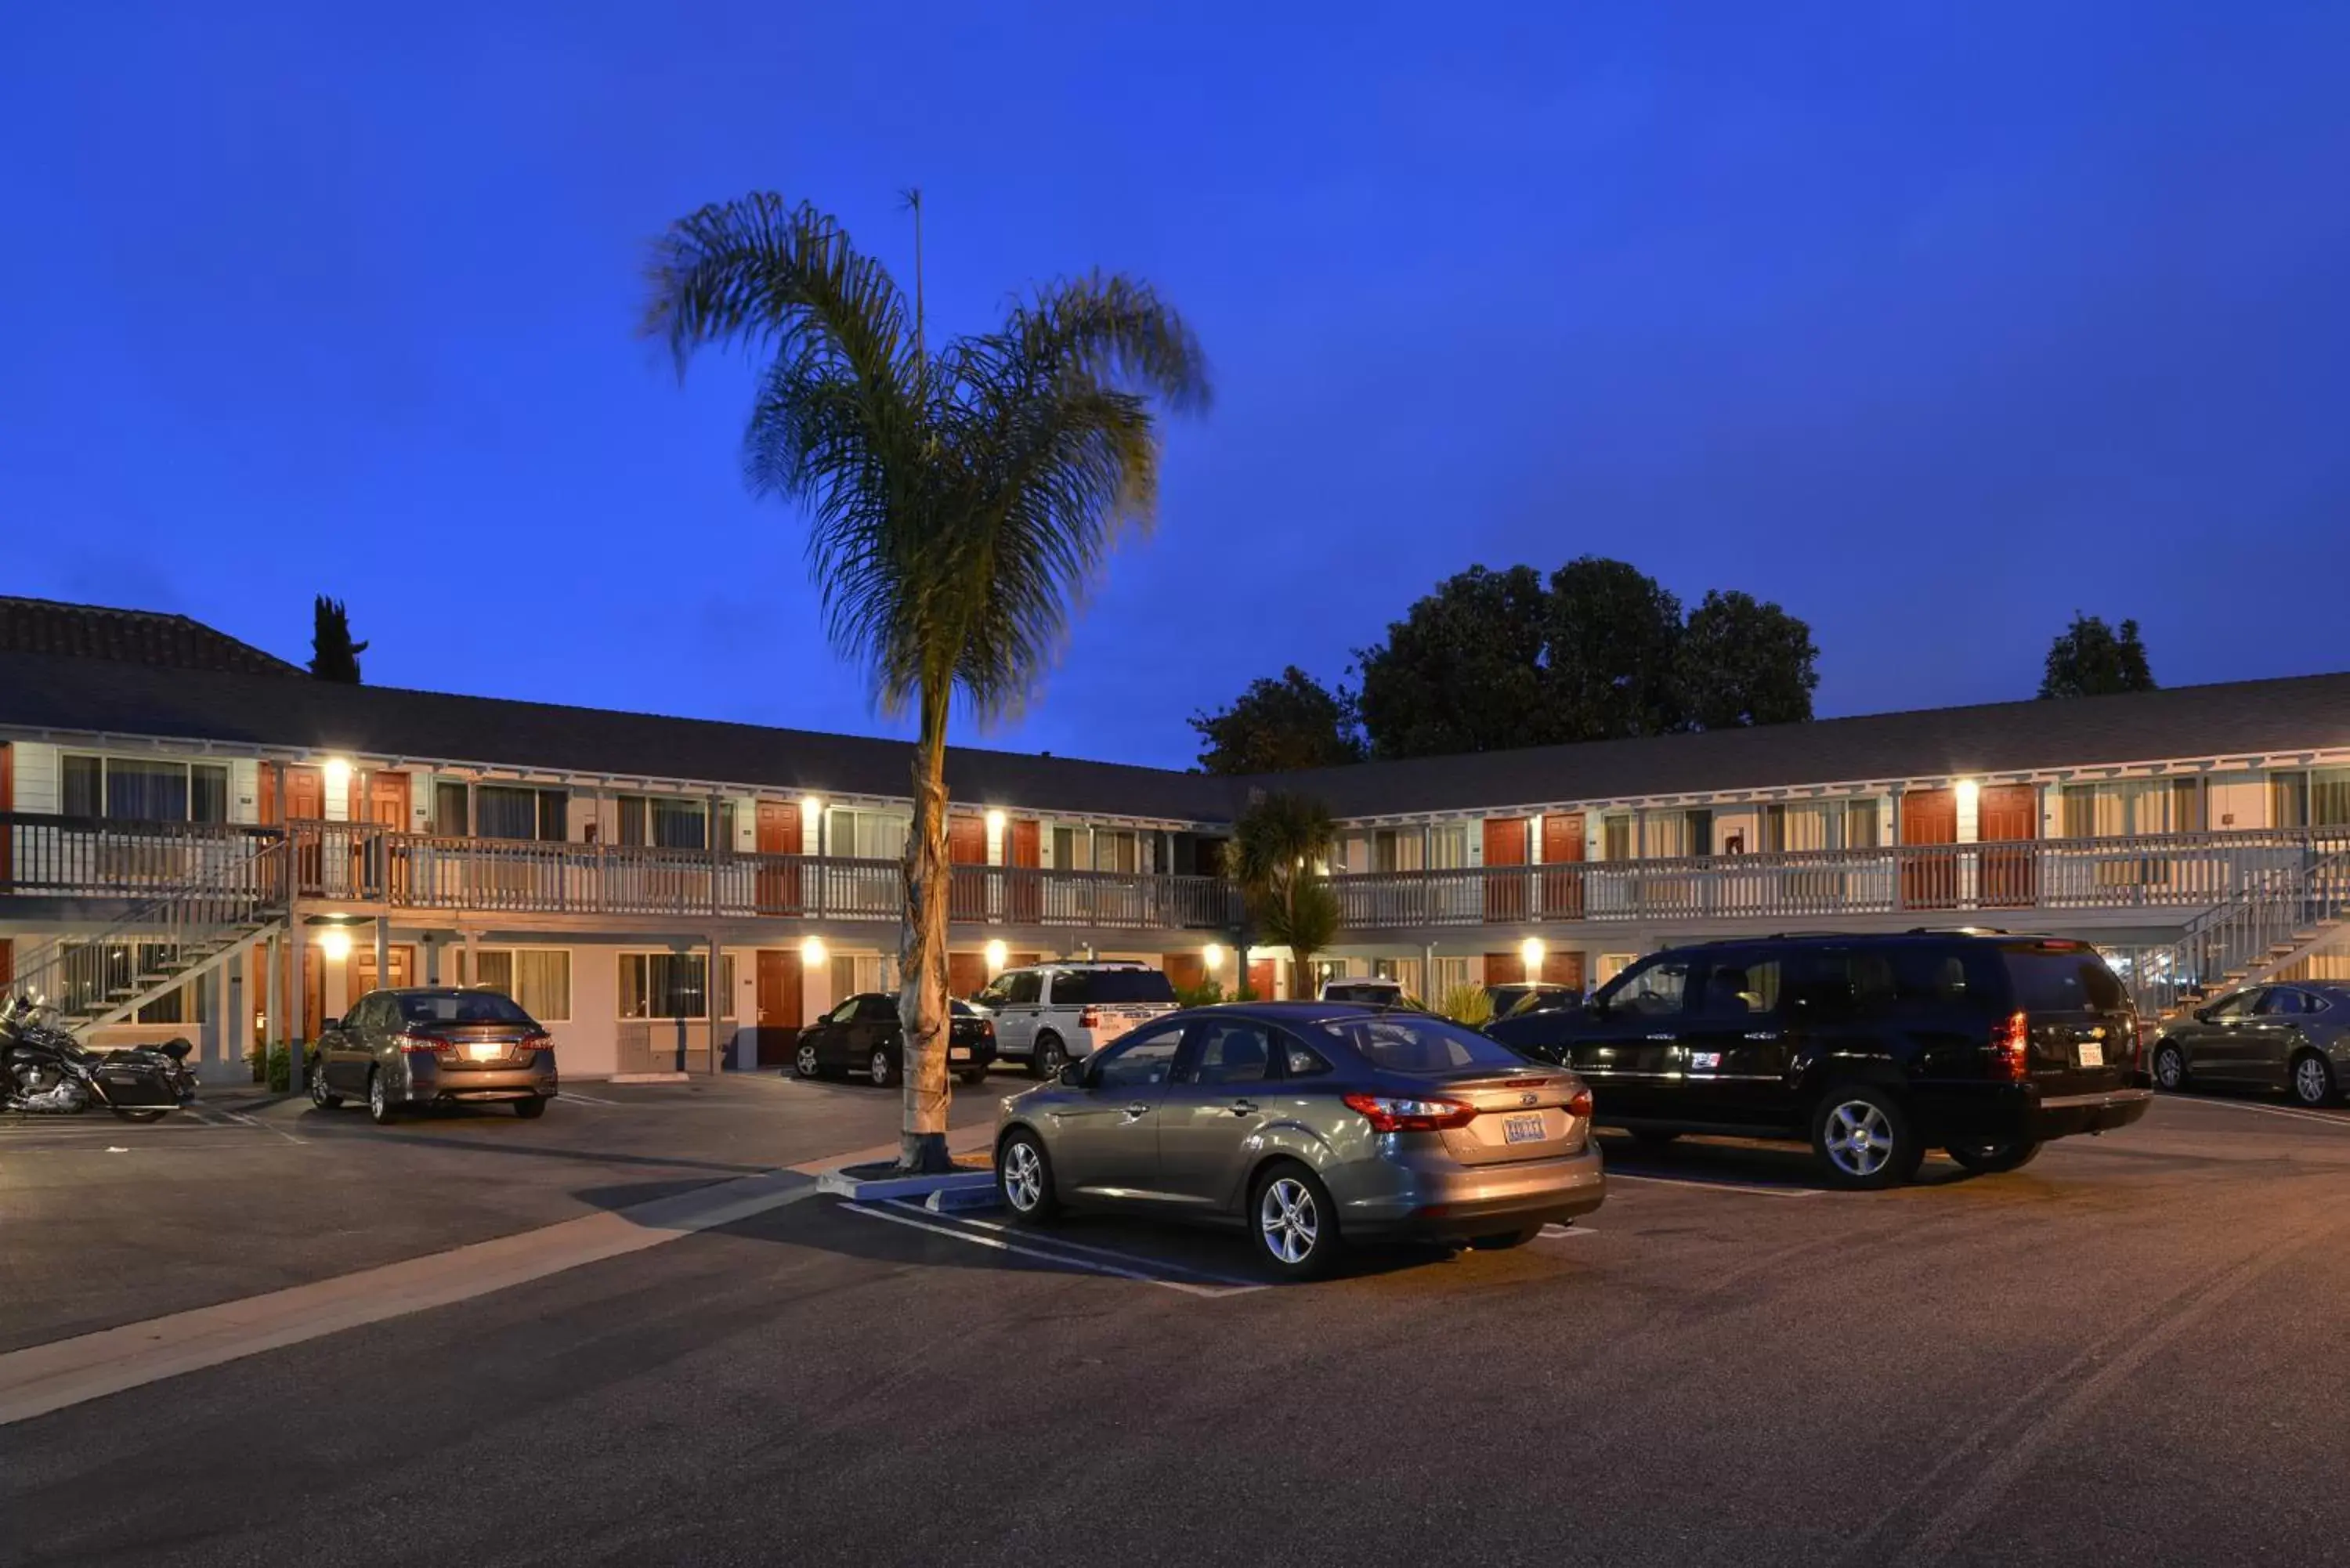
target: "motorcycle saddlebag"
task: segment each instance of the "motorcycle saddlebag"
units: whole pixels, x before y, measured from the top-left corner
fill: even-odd
[[[95,1075],[109,1106],[130,1108],[177,1106],[182,1101],[166,1073],[151,1065],[132,1063],[109,1062],[99,1064]]]

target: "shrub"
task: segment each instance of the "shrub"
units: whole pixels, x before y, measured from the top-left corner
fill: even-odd
[[[1492,1021],[1494,1013],[1492,997],[1483,985],[1467,984],[1451,988],[1444,993],[1438,1009],[1441,1015],[1452,1021],[1472,1028],[1482,1028]]]
[[[282,1094],[291,1091],[291,1057],[289,1045],[283,1042],[265,1046],[257,1043],[247,1054],[255,1084],[265,1084],[270,1092]]]

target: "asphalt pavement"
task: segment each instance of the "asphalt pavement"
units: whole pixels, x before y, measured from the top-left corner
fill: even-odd
[[[2059,1144],[2021,1173],[1971,1179],[1937,1159],[1916,1188],[1873,1195],[1818,1190],[1796,1153],[1700,1141],[1653,1152],[1610,1141],[1612,1198],[1590,1221],[1508,1253],[1379,1252],[1320,1285],[1268,1285],[1227,1238],[1091,1218],[1035,1233],[1003,1220],[799,1196],[737,1224],[0,1426],[0,1563],[1559,1563],[1688,1564],[2338,1563],[2350,1522],[2339,1458],[2350,1394],[2336,1324],[2350,1273],[2350,1116],[2174,1097],[2126,1133]],[[606,1136],[619,1154],[751,1164],[770,1130],[724,1131],[742,1112],[675,1112]],[[534,1199],[557,1211],[565,1180],[657,1184],[692,1179],[667,1163],[639,1175],[585,1160]],[[415,1148],[477,1172],[501,1157]]]

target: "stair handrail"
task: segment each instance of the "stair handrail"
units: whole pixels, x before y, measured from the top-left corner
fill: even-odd
[[[2206,994],[2214,981],[2240,964],[2248,975],[2256,966],[2254,959],[2285,944],[2293,934],[2350,909],[2350,841],[2338,832],[2304,832],[2298,864],[2268,868],[2247,878],[2243,887],[2187,923],[2177,941],[2142,956],[2132,968],[2131,988],[2143,1015],[2167,1016],[2189,992]]]
[[[57,1002],[63,992],[55,983],[74,954],[134,942],[181,949],[190,945],[188,932],[200,925],[213,930],[280,914],[286,907],[286,856],[287,840],[274,835],[244,856],[171,888],[114,919],[96,933],[57,937],[18,956],[11,967],[6,990],[30,992]],[[186,918],[200,908],[213,911],[200,921]]]

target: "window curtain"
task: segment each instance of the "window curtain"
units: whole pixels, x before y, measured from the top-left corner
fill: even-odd
[[[706,827],[707,815],[705,803],[674,798],[652,797],[650,809],[653,845],[660,847],[702,849],[708,846]]]
[[[64,815],[78,817],[96,817],[102,815],[102,763],[98,757],[68,755],[63,758],[61,806]]]
[[[469,784],[460,781],[442,780],[434,784],[434,832],[439,836],[459,837],[472,835]]]
[[[475,831],[479,837],[510,840],[530,840],[538,837],[538,793],[525,788],[483,785],[474,790]]]
[[[1690,813],[1675,809],[1641,813],[1641,857],[1649,859],[1683,857],[1690,854]]]
[[[115,819],[147,821],[186,820],[189,815],[188,774],[184,763],[112,760],[105,765],[107,817]]]
[[[2072,838],[2123,836],[2167,833],[2172,830],[2174,792],[2168,780],[2146,780],[2064,786],[2061,798],[2064,837]]]
[[[1455,823],[1437,826],[1431,829],[1430,836],[1430,868],[1441,870],[1464,868],[1468,862],[1468,830],[1466,825]]]

